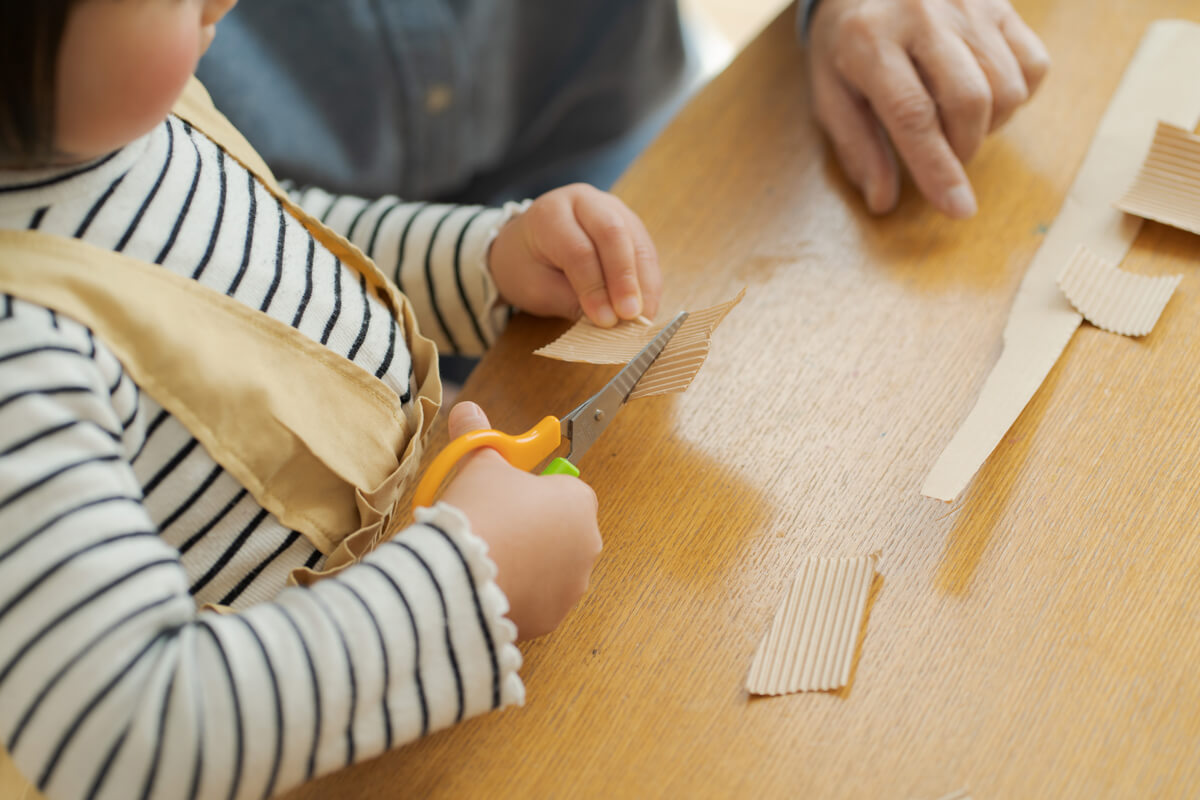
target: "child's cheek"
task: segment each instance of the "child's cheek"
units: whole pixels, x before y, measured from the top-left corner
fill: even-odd
[[[127,104],[125,110],[128,118],[139,120],[139,127],[149,130],[162,121],[170,111],[195,69],[199,56],[199,33],[191,29],[171,40],[164,38],[150,44],[140,57],[129,64],[125,78]]]
[[[194,20],[185,15],[136,14],[136,10],[180,8],[175,4],[137,3],[79,3],[67,26],[60,52],[56,133],[59,150],[82,159],[98,156],[128,144],[154,128],[166,117],[198,62],[202,33]],[[122,13],[125,8],[135,13]]]

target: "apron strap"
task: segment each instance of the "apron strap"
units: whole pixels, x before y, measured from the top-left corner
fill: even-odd
[[[250,170],[319,241],[378,290],[402,328],[412,355],[414,404],[406,411],[393,391],[362,368],[266,314],[162,268],[73,239],[26,231],[0,231],[0,290],[56,310],[90,327],[114,352],[136,383],[182,422],[216,460],[284,524],[302,533],[327,556],[363,527],[397,526],[390,518],[396,498],[419,461],[421,446],[442,398],[435,346],[418,332],[411,305],[360,250],[303,211],[282,191],[262,160],[212,104],[204,88],[193,77],[175,111]]]

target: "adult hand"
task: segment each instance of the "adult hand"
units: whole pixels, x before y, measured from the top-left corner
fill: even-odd
[[[819,0],[811,18],[809,57],[815,112],[833,143],[843,169],[860,190],[873,213],[890,212],[898,200],[900,178],[893,146],[911,173],[918,188],[938,210],[956,219],[975,214],[976,199],[963,168],[987,134],[1001,125],[1036,90],[1050,64],[1044,45],[1005,0]]]
[[[661,279],[656,250],[641,220],[619,198],[585,184],[574,184],[548,192],[535,200],[528,209],[504,226],[492,246],[488,265],[503,300],[535,315],[574,318],[582,311],[595,324],[608,328],[622,319],[633,319],[643,314],[653,318],[661,296]]]
[[[519,640],[531,639],[554,630],[586,590],[591,569],[602,548],[597,519],[597,500],[593,490],[577,478],[564,475],[536,476],[509,465],[497,451],[485,447],[466,457],[440,499],[465,513],[474,533],[488,542],[490,556],[497,568],[496,582],[509,600],[509,619],[517,626]],[[450,438],[490,426],[480,406],[466,401],[452,408],[448,421]]]

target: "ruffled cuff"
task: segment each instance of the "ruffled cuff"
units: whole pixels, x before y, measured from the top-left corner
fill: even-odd
[[[514,310],[509,304],[502,302],[489,269],[489,259],[491,247],[503,227],[509,222],[527,210],[532,205],[533,199],[526,199],[520,202],[510,201],[504,203],[500,210],[500,214],[493,221],[484,237],[482,251],[483,255],[482,268],[486,275],[486,282],[489,292],[487,299],[486,326],[492,333],[488,343],[490,345],[505,327]]]
[[[525,688],[518,671],[522,663],[522,655],[515,643],[517,635],[516,625],[505,616],[510,607],[506,596],[495,581],[497,568],[489,556],[487,543],[472,532],[466,516],[458,509],[442,501],[431,507],[416,508],[414,516],[416,524],[430,526],[446,534],[462,555],[474,582],[484,622],[489,630],[496,653],[498,671],[499,699],[498,707],[524,704]]]

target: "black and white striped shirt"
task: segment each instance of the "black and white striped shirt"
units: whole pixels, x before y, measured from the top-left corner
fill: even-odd
[[[85,327],[40,306],[0,294],[0,739],[22,771],[51,797],[263,797],[483,711],[521,700],[520,657],[485,547],[456,510],[440,505],[363,562],[309,589],[283,588],[289,571],[322,558],[303,536],[282,526],[206,453],[185,428],[134,384],[110,350]],[[105,159],[71,170],[0,174],[0,227],[73,236],[183,274],[282,320],[374,373],[407,402],[411,367],[403,331],[364,283],[310,236],[248,172],[200,133],[173,116],[151,134]],[[484,268],[487,247],[506,214],[502,210],[356,199],[307,190],[296,201],[365,250],[408,295],[424,332],[444,350],[477,353],[496,337],[495,290]],[[231,605],[241,613],[223,616],[195,610],[204,601]]]

